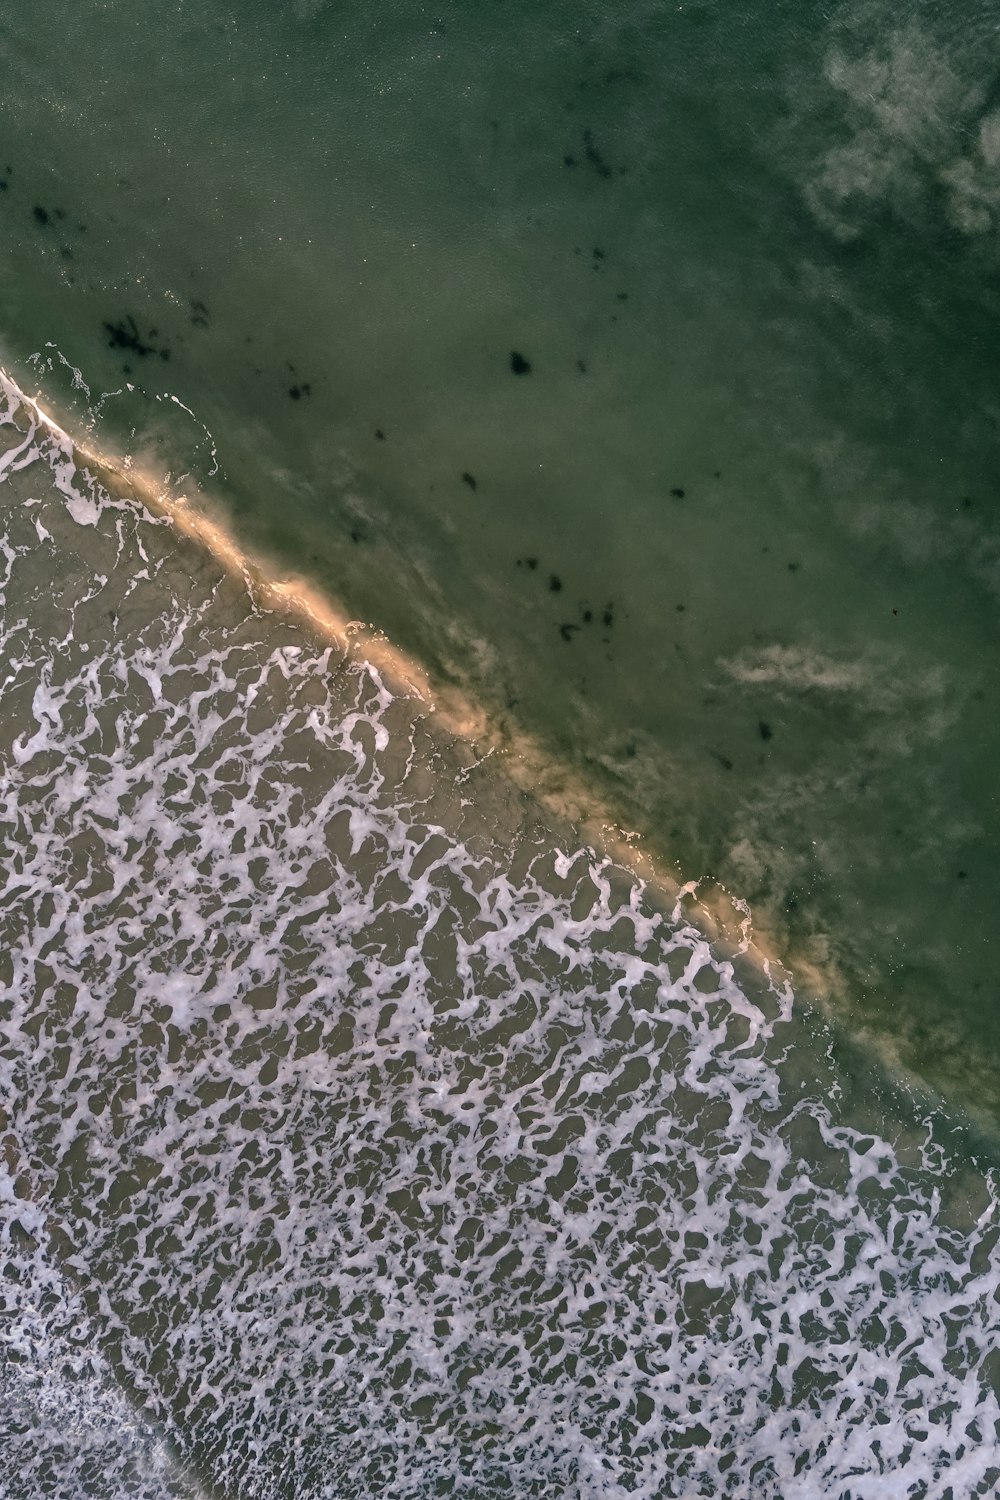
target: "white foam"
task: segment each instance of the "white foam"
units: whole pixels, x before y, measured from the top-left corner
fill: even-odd
[[[989,1362],[997,1358],[1000,1214],[995,1183],[943,1147],[935,1122],[886,1116],[880,1134],[836,1115],[836,1066],[797,1028],[787,989],[751,995],[679,912],[664,919],[635,879],[585,848],[554,848],[526,827],[512,848],[491,837],[491,766],[464,783],[376,672],[246,605],[227,615],[209,585],[166,591],[149,518],[83,485],[94,508],[92,572],[36,589],[39,519],[59,548],[72,535],[81,483],[58,440],[38,431],[18,460],[37,465],[39,505],[5,510],[8,576],[0,628],[11,761],[0,779],[2,1014],[0,1089],[32,1202],[0,1190],[0,1233],[52,1235],[57,1267],[9,1259],[36,1299],[17,1348],[35,1379],[70,1301],[103,1392],[110,1372],[143,1407],[135,1421],[221,1486],[257,1496],[429,1495],[716,1496],[838,1500],[988,1495],[1000,1472]],[[46,1277],[73,1277],[54,1304],[36,1294]],[[115,587],[129,600],[111,628],[103,602]],[[79,1493],[69,1459],[50,1493]]]
[[[118,1390],[100,1353],[83,1297],[60,1273],[45,1253],[46,1221],[39,1207],[16,1196],[11,1173],[0,1167],[0,1245],[5,1263],[0,1289],[0,1491],[6,1499],[54,1494],[73,1496],[134,1496],[138,1500],[201,1500],[203,1492],[195,1476],[179,1462],[162,1436]]]

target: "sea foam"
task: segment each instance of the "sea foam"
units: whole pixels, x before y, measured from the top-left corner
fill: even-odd
[[[997,1485],[998,1207],[994,1178],[947,1147],[947,1125],[887,1108],[877,1130],[838,1104],[842,1080],[817,1031],[799,1025],[790,990],[720,957],[680,910],[594,849],[557,839],[493,764],[468,770],[425,722],[426,709],[353,651],[255,603],[243,584],[143,507],[110,495],[7,384],[2,559],[0,778],[0,1097],[3,1101],[0,1482],[9,1496],[196,1493],[280,1497],[747,1497],[845,1500],[986,1495]],[[54,1409],[76,1414],[52,1436]]]

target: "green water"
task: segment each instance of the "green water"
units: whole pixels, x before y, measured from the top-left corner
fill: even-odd
[[[781,949],[822,969],[824,994],[853,1028],[960,1103],[997,1117],[1000,1035],[995,998],[998,533],[994,516],[998,408],[994,397],[1000,141],[993,14],[978,6],[513,5],[181,4],[168,9],[60,0],[44,20],[25,10],[3,27],[0,341],[14,371],[76,433],[153,468],[233,516],[241,537],[308,575],[489,707],[498,722],[536,735],[688,878],[711,876],[747,900]]]

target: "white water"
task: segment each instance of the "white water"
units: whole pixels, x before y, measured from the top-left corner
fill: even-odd
[[[947,1124],[888,1114],[863,1130],[839,1104],[842,1080],[814,1033],[797,1025],[791,995],[717,959],[679,910],[669,919],[636,879],[583,848],[558,847],[491,765],[471,772],[371,666],[251,603],[240,583],[139,507],[107,498],[49,429],[14,430],[19,395],[7,385],[0,621],[0,979],[0,1100],[6,1116],[2,1212],[0,1484],[9,1497],[190,1493],[196,1471],[209,1492],[264,1497],[725,1496],[844,1500],[989,1495],[998,1481],[998,1203],[993,1178],[945,1147]]]

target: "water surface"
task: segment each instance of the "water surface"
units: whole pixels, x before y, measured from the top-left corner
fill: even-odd
[[[498,770],[440,734],[424,700],[393,689],[354,649],[254,603],[243,582],[133,499],[108,495],[9,390],[3,466],[3,1050],[1,1482],[5,1496],[369,1496],[848,1496],[989,1494],[997,1483],[997,1192],[980,1145],[870,1069],[743,956],[721,960],[678,906],[544,817]]]
[[[995,1487],[995,1229],[997,804],[996,245],[1000,160],[994,15],[983,5],[535,5],[182,4],[142,14],[124,0],[61,0],[3,22],[0,350],[15,380],[77,438],[143,482],[107,489],[10,384],[4,396],[2,686],[4,1273],[4,1483],[11,1494],[424,1494],[965,1496]],[[184,512],[214,517],[268,573],[296,576],[369,626],[368,645],[286,614],[165,519]],[[773,970],[707,942],[697,903],[637,869],[731,897]],[[401,652],[480,725],[470,742],[382,662]],[[610,865],[584,824],[623,828],[633,854]]]

